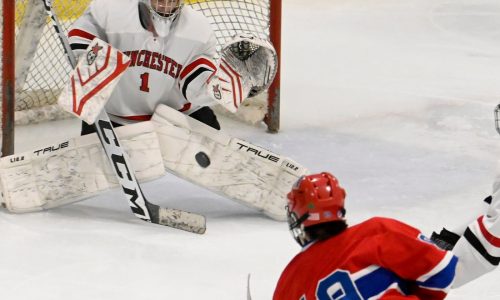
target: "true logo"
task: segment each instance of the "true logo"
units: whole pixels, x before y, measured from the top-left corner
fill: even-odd
[[[61,149],[67,148],[69,145],[69,141],[65,141],[67,142],[64,142],[54,146],[45,147],[45,148],[33,151],[33,153],[35,156],[39,156],[44,154],[51,153],[57,151]]]
[[[247,152],[253,154],[258,157],[262,159],[272,161],[270,162],[278,163],[280,159],[280,158],[264,150],[257,149],[239,142],[236,142],[237,146],[239,146],[237,150]]]

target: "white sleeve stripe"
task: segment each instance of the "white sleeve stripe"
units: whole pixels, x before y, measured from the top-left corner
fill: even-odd
[[[353,280],[356,280],[367,275],[368,274],[373,272],[374,271],[379,269],[380,267],[376,265],[373,265],[366,268],[362,269],[357,272],[356,272],[353,274],[352,275]]]
[[[450,252],[446,252],[446,253],[442,260],[431,270],[427,273],[417,278],[417,281],[422,282],[424,282],[433,276],[440,272],[448,266],[454,255]]]
[[[81,43],[90,44],[91,42],[91,40],[85,38],[74,36],[72,37],[70,37],[69,40],[70,43]]]

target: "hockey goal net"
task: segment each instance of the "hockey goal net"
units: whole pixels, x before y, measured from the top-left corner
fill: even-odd
[[[2,95],[8,95],[3,90],[9,91],[9,74],[15,73],[15,100],[13,105],[15,109],[15,124],[27,124],[63,118],[68,115],[57,108],[56,100],[71,70],[57,36],[45,12],[42,0],[2,0],[3,23],[2,28],[2,62],[0,66],[2,75]],[[270,40],[280,54],[281,0],[185,0],[186,4],[201,12],[209,19],[218,40],[219,49],[237,33],[251,32],[261,38]],[[279,69],[276,79],[266,94],[246,104],[259,106],[269,130],[273,132],[279,130]],[[85,11],[91,0],[52,0],[57,15],[66,31],[73,21]],[[16,36],[10,39],[15,41],[15,71],[8,69],[13,67],[9,60],[9,46],[13,46],[8,41],[12,32]],[[4,104],[3,115],[9,112]],[[253,107],[250,113],[256,114]],[[246,114],[243,108],[241,114]],[[5,131],[2,136],[5,140]],[[256,119],[253,115],[250,119]]]

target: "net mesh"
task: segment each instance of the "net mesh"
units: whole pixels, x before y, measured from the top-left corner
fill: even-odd
[[[50,105],[54,105],[61,90],[66,81],[71,70],[67,61],[62,47],[49,19],[45,18],[40,40],[36,47],[35,55],[23,84],[16,87],[16,119],[22,124],[43,121],[49,119],[57,119],[67,115]],[[236,34],[250,32],[262,39],[269,39],[269,33],[270,23],[269,19],[270,7],[269,0],[185,0],[186,4],[203,13],[209,19],[218,41],[218,52]],[[84,12],[90,1],[86,0],[54,0],[53,5],[65,33],[74,20]],[[20,38],[18,34],[22,26],[26,26],[23,21],[27,13],[30,0],[16,0],[16,39]]]

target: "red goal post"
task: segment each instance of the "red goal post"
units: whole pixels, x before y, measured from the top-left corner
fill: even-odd
[[[61,46],[44,10],[42,0],[2,0],[1,10],[3,15],[1,44],[2,54],[1,72],[2,86],[2,155],[7,155],[13,152],[14,136],[14,124],[27,124],[66,117],[67,115],[55,105],[57,97],[68,76],[70,69]],[[236,34],[249,31],[272,42],[280,57],[281,37],[281,0],[185,0],[186,4],[203,13],[209,20],[212,25],[220,47]],[[278,72],[275,80],[267,92],[255,101],[266,104],[262,117],[270,132],[278,132],[280,124],[279,120],[280,70],[278,65]],[[54,9],[66,30],[77,17],[83,13],[91,0],[53,0]]]

